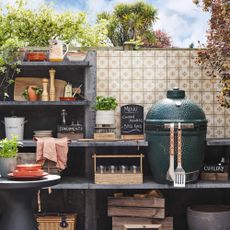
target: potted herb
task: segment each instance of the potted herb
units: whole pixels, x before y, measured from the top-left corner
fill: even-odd
[[[35,85],[29,85],[31,86],[27,86],[23,92],[22,94],[25,99],[31,101],[37,101],[40,97],[43,91],[42,88],[39,87]]]
[[[116,98],[112,97],[97,96],[96,99],[96,107],[95,105],[96,113],[96,125],[114,125],[114,112],[118,104],[116,100]]]
[[[16,165],[16,159],[18,151],[18,147],[23,145],[22,144],[21,142],[18,142],[17,137],[13,137],[12,139],[7,139],[7,138],[0,140],[0,172],[2,177],[7,177],[7,175],[15,169]]]

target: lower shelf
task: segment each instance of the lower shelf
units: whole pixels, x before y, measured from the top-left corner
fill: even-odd
[[[199,181],[196,183],[190,184],[186,184],[186,188],[176,188],[172,186],[174,185],[163,184],[159,184],[155,182],[149,178],[144,178],[144,183],[142,184],[94,184],[93,181],[90,181],[85,178],[69,177],[64,177],[66,178],[62,178],[61,183],[52,187],[52,189],[81,189],[85,190],[92,189],[215,189],[221,189],[230,188],[230,180],[226,182],[215,182]]]

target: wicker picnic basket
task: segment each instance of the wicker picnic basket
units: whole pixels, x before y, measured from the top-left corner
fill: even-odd
[[[64,230],[62,229],[69,230],[77,230],[75,229],[77,218],[77,214],[51,214],[44,215],[40,214],[36,216],[38,224],[38,230]]]

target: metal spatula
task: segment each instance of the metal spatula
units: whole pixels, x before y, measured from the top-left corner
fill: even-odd
[[[177,187],[185,187],[186,180],[186,176],[185,171],[182,167],[182,136],[181,123],[178,123],[178,145],[177,162],[177,167],[175,171],[175,175],[174,186]]]
[[[174,181],[175,177],[174,170],[174,123],[171,123],[170,126],[170,152],[169,167],[166,177],[166,179],[170,181]]]

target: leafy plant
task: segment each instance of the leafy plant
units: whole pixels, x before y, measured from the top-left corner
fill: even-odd
[[[18,147],[22,146],[22,143],[17,141],[17,137],[13,137],[12,139],[7,139],[7,138],[0,140],[0,157],[6,158],[15,157],[16,157],[18,151]]]
[[[229,34],[230,16],[230,7],[229,0],[194,0],[193,2],[196,4],[200,4],[200,2],[203,2],[203,10],[211,12],[210,26],[207,37],[207,47],[202,47],[206,49],[199,49],[198,54],[197,63],[201,65],[205,69],[207,74],[215,82],[219,83],[219,91],[218,100],[221,106],[228,108],[230,108],[230,38]]]
[[[134,41],[143,40],[143,38],[148,38],[149,41],[154,39],[154,35],[152,32],[152,25],[157,19],[156,15],[157,11],[153,6],[142,1],[138,1],[138,2],[130,4],[126,3],[121,3],[116,5],[112,13],[104,12],[98,14],[97,18],[98,20],[103,19],[107,21],[108,37],[114,46],[122,46],[126,42],[132,40]]]
[[[118,105],[117,100],[116,102],[116,98],[112,97],[97,96],[96,99],[96,104],[95,109],[98,110],[115,110]]]
[[[33,89],[36,95],[41,95],[43,91],[43,89],[39,87],[32,87],[32,91]],[[23,92],[22,95],[27,101],[29,98],[28,90],[29,86],[27,86]]]

